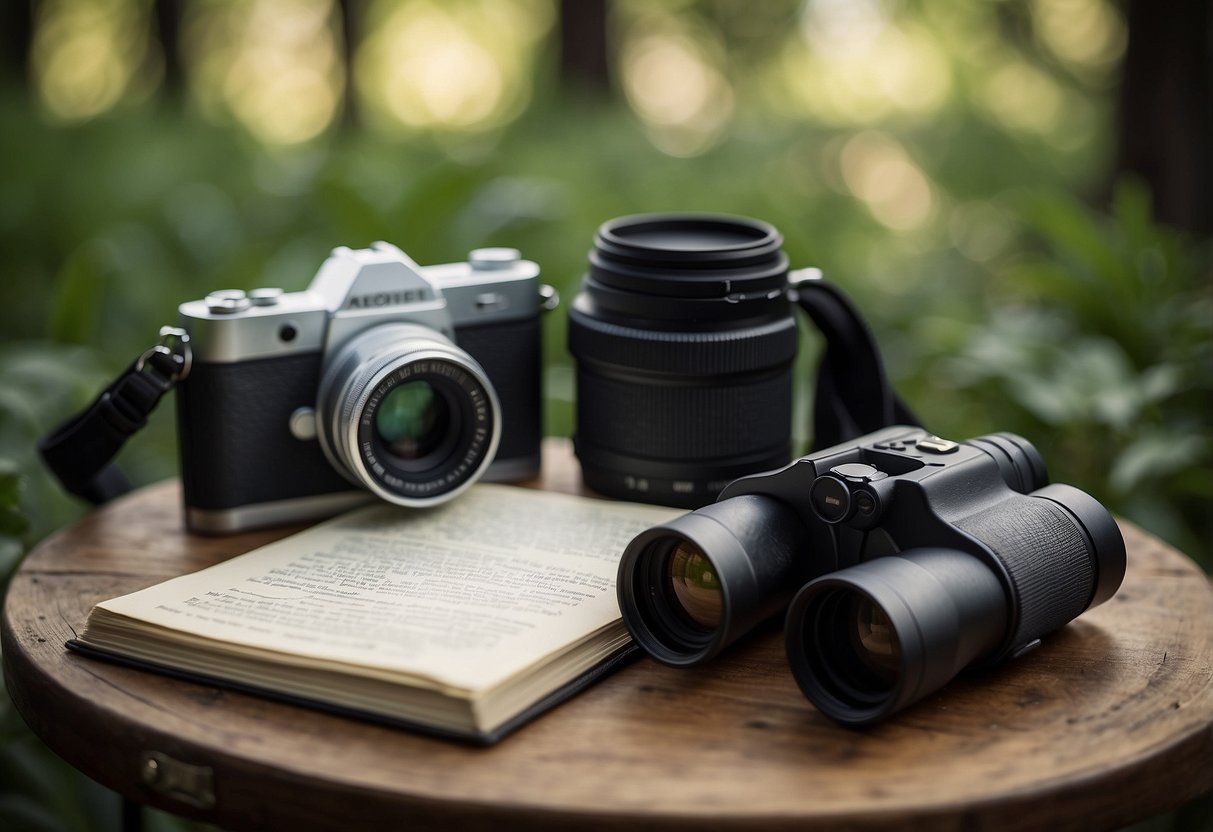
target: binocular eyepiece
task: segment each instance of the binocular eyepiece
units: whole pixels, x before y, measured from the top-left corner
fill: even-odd
[[[704,663],[758,624],[786,610],[785,641],[791,670],[804,693],[824,714],[847,726],[872,724],[937,690],[968,666],[990,664],[1024,652],[1087,609],[1111,597],[1124,577],[1124,544],[1112,516],[1092,497],[1067,485],[1049,485],[1040,455],[1025,439],[1002,433],[956,444],[914,428],[889,428],[801,459],[780,470],[734,481],[721,494],[718,502],[641,533],[624,551],[617,588],[623,617],[637,642],[656,659],[676,667]]]

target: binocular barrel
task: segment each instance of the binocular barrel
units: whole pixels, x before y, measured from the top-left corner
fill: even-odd
[[[621,561],[617,589],[623,619],[637,642],[653,657],[672,666],[688,666],[706,661],[764,620],[784,610],[794,593],[809,577],[809,532],[791,509],[779,500],[761,495],[744,495],[707,506],[641,533],[628,545]]]
[[[833,720],[850,725],[867,725],[899,710],[943,686],[971,662],[995,652],[1004,639],[1011,612],[999,576],[978,558],[949,549],[923,549],[863,563],[810,583],[796,597],[788,611],[784,640],[794,677],[809,700]]]
[[[935,692],[968,666],[1023,650],[1043,636],[1060,628],[1087,609],[1109,599],[1122,581],[1126,564],[1123,541],[1111,515],[1092,497],[1070,486],[1055,484],[1014,500],[994,517],[974,516],[960,525],[980,532],[997,557],[989,559],[947,548],[920,548],[865,562],[809,582],[792,601],[785,622],[785,643],[792,672],[803,692],[824,714],[841,723],[860,727],[877,721]],[[982,523],[1006,524],[1010,518],[1022,521],[1018,527],[1038,530],[1025,534],[980,527]]]

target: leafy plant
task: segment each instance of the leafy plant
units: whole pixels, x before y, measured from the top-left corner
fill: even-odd
[[[1054,476],[1089,490],[1115,510],[1174,542],[1210,568],[1213,527],[1204,508],[1213,497],[1213,447],[1207,417],[1213,410],[1213,294],[1211,290],[1209,249],[1151,221],[1147,195],[1140,185],[1129,180],[1118,187],[1111,215],[1105,215],[1057,194],[1024,199],[1023,223],[1034,246],[1010,264],[986,304],[985,323],[974,322],[956,356],[941,361],[953,383],[974,400],[997,404],[1000,424],[1035,439],[1048,459],[1055,460]]]

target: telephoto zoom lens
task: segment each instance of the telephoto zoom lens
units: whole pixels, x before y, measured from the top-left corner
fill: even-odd
[[[791,459],[792,367],[798,344],[796,319],[787,294],[788,262],[780,235],[771,225],[751,219],[718,215],[662,214],[623,217],[603,224],[597,232],[582,289],[570,307],[569,348],[577,363],[577,419],[575,445],[587,486],[608,496],[689,508],[707,505],[733,478],[782,466]]]

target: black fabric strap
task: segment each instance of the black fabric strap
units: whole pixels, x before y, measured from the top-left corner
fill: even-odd
[[[794,297],[825,337],[826,345],[819,368],[814,405],[814,450],[830,447],[884,427],[899,424],[919,426],[920,422],[889,384],[878,345],[870,329],[852,302],[834,285],[818,277],[796,283]]]
[[[38,449],[47,466],[69,492],[95,504],[104,503],[130,490],[130,482],[111,462],[129,437],[145,426],[148,416],[162,398],[189,369],[189,350],[182,340],[183,351],[170,349],[162,343],[147,351],[98,396],[88,408],[61,424],[38,442]],[[174,329],[170,337],[180,337]]]

